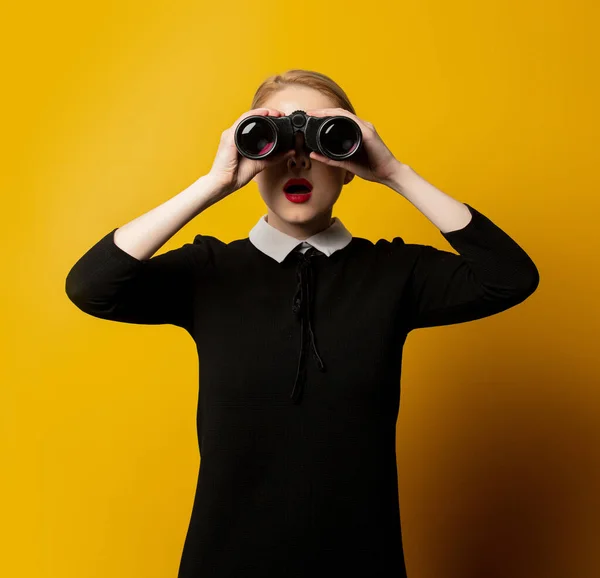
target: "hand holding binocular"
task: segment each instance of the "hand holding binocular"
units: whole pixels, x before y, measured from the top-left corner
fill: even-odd
[[[238,124],[234,138],[237,149],[242,156],[253,160],[262,159],[281,151],[286,151],[295,147],[296,133],[303,132],[305,145],[310,151],[317,152],[333,160],[345,160],[357,154],[362,146],[362,133],[358,124],[351,118],[344,116],[312,117],[301,110],[297,110],[286,116],[276,117],[253,115],[248,117]]]

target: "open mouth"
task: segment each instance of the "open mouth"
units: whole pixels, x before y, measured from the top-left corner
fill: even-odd
[[[284,186],[283,191],[287,194],[307,194],[311,192],[313,187],[311,183],[307,179],[301,178],[294,178],[288,180]]]
[[[288,187],[285,189],[285,193],[288,194],[307,194],[311,192],[309,188],[305,186],[301,185],[295,185]]]

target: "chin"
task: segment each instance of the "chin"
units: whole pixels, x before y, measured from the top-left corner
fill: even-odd
[[[296,205],[287,201],[286,202],[290,206],[281,207],[275,212],[279,218],[290,223],[295,223],[293,224],[308,222],[318,219],[324,215],[327,211],[319,211],[312,207],[308,206],[309,203]]]

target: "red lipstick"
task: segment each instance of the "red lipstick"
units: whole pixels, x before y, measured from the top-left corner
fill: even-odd
[[[295,203],[303,203],[308,201],[312,195],[312,184],[306,178],[292,178],[285,183],[283,190],[287,199]]]

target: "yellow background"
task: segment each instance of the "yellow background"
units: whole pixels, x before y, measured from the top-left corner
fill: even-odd
[[[406,342],[397,448],[402,520],[409,578],[596,578],[600,573],[600,368],[598,116],[598,14],[593,1],[471,1],[267,2],[117,1],[105,2],[22,2],[4,9],[0,33],[2,60],[2,352],[0,400],[1,497],[0,575],[13,578],[174,578],[189,520],[199,461],[195,425],[198,365],[192,340],[179,328],[111,323],[82,314],[64,294],[65,277],[76,260],[102,236],[174,196],[211,168],[221,132],[249,107],[254,90],[266,76],[292,68],[315,69],[333,77],[348,93],[360,117],[373,123],[394,154],[443,191],[483,212],[525,248],[540,270],[541,282],[536,294],[512,310],[472,323],[415,331]],[[355,178],[333,209],[354,235],[374,239],[395,237],[451,250],[438,231],[421,213],[391,189]],[[158,253],[189,243],[197,232],[227,240],[245,237],[265,208],[252,182],[184,226]]]

